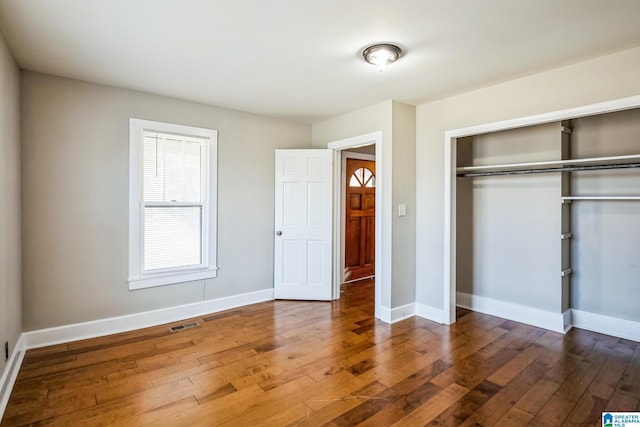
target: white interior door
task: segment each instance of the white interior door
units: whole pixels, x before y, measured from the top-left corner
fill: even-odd
[[[332,163],[333,152],[328,149],[288,149],[276,151],[275,181],[274,296],[279,299],[332,300]]]

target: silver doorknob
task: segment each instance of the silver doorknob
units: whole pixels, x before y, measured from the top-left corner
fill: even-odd
[[[277,232],[276,230],[276,235],[279,236],[283,235],[282,234],[282,231],[278,230]]]

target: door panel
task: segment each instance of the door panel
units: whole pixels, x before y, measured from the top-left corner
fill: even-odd
[[[332,293],[332,151],[321,149],[276,150],[275,185],[275,223],[274,254],[274,297],[282,299],[331,300]]]
[[[345,242],[345,262],[346,270],[349,271],[349,267],[357,266],[360,265],[360,246],[359,244],[361,232],[360,228],[361,224],[360,218],[352,218],[347,220]]]
[[[375,161],[346,158],[346,179],[345,200],[346,210],[345,233],[345,281],[350,281],[374,275],[375,267]]]
[[[365,251],[364,255],[365,265],[369,265],[374,266],[375,264],[375,217],[366,217],[364,223],[365,221],[365,232],[367,237],[365,240]]]

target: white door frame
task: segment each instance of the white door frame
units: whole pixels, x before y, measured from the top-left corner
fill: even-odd
[[[341,203],[344,203],[345,197],[345,192],[347,187],[346,166],[346,159],[356,159],[374,161],[374,163],[376,159],[374,154],[370,154],[354,152],[350,152],[345,150],[341,152],[341,172],[340,199]],[[339,207],[341,212],[340,215],[340,262],[339,266],[340,270],[340,283],[345,283],[345,242],[346,218],[346,210],[344,206]]]
[[[640,107],[640,95],[620,99],[541,114],[475,126],[446,131],[444,137],[445,152],[444,165],[444,238],[443,323],[452,325],[456,320],[456,167],[457,139],[492,132],[518,128],[559,121],[625,110]]]
[[[334,299],[339,298],[342,273],[340,269],[341,243],[342,189],[342,173],[341,151],[347,149],[375,144],[376,150],[376,170],[375,245],[375,317],[391,324],[390,309],[382,307],[382,294],[391,295],[391,285],[390,274],[383,278],[383,272],[391,272],[391,252],[390,247],[383,251],[383,230],[386,230],[388,235],[386,240],[390,245],[391,217],[386,218],[388,226],[383,228],[383,202],[391,202],[390,187],[386,188],[383,184],[385,178],[382,157],[383,149],[382,130],[328,143],[327,148],[334,150],[334,267]]]

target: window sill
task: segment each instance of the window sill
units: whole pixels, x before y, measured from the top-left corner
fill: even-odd
[[[218,268],[216,267],[212,267],[205,270],[201,270],[186,272],[170,273],[159,275],[136,277],[128,278],[129,290],[135,290],[168,285],[181,283],[199,280],[203,280],[216,277]]]

